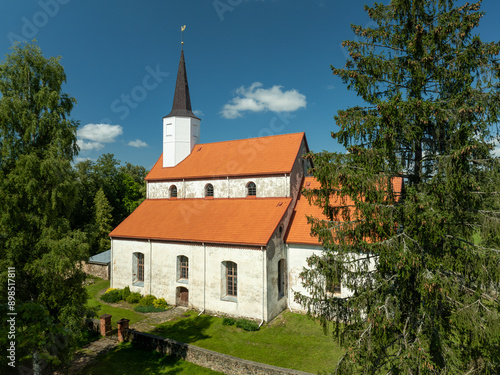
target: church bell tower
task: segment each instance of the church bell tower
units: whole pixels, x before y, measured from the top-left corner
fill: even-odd
[[[187,77],[183,49],[181,53],[176,83],[173,103],[171,112],[163,118],[163,167],[173,167],[177,165],[189,155],[196,144],[199,143],[200,133],[200,119],[192,113]]]

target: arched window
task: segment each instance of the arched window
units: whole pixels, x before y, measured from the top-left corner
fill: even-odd
[[[184,256],[179,256],[177,257],[178,269],[178,275],[177,279],[188,280],[189,278],[189,262],[188,257]]]
[[[212,184],[207,184],[205,187],[205,197],[213,197],[214,195],[214,189]]]
[[[256,196],[256,186],[254,182],[249,182],[247,185],[247,196]]]
[[[222,262],[223,275],[223,297],[237,297],[237,264],[233,262],[229,261],[224,261],[226,262]]]
[[[170,190],[170,197],[172,198],[176,198],[177,196],[177,187],[174,185],[172,185],[169,190]]]
[[[144,254],[142,253],[137,252],[133,253],[133,278],[132,283],[138,285],[142,284],[143,286],[144,280]]]

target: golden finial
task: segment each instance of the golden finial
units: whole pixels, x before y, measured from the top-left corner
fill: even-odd
[[[183,39],[183,33],[186,27],[186,25],[182,25],[184,26],[181,26],[181,45],[182,45],[184,44]]]

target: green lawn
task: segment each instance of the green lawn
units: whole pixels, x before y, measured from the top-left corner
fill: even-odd
[[[82,375],[100,375],[104,374],[109,375],[158,374],[206,375],[213,374],[221,374],[174,357],[168,357],[164,355],[132,346],[132,344],[128,343],[118,347],[99,357],[90,365],[83,370]]]
[[[322,371],[332,370],[342,353],[341,349],[330,335],[325,335],[321,326],[316,322],[304,315],[292,313],[286,311],[268,325],[263,325],[258,332],[250,332],[231,326],[222,325],[222,318],[205,315],[197,316],[196,312],[192,312],[190,316],[160,324],[152,333],[222,353],[245,359],[277,366],[315,373]]]
[[[110,282],[107,280],[97,279],[96,283],[93,284],[86,287],[88,294],[89,292],[90,297],[88,301],[88,306],[92,307],[97,306],[101,306],[98,312],[98,316],[104,314],[108,314],[112,315],[112,325],[115,329],[117,326],[116,322],[123,318],[129,319],[131,324],[141,320],[145,319],[145,316],[135,312],[135,311],[124,308],[110,306],[104,303],[99,299],[98,294],[101,290],[109,288]]]

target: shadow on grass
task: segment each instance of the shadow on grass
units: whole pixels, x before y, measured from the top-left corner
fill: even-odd
[[[193,316],[175,321],[166,322],[157,326],[151,333],[164,337],[176,340],[185,343],[190,343],[205,339],[211,338],[211,336],[205,334],[205,331],[213,324],[215,320],[213,316],[202,315],[201,317]]]
[[[171,375],[178,374],[215,374],[215,372],[199,367],[175,357],[166,356],[156,352],[142,349],[129,343],[127,343],[111,350],[108,353],[97,358],[95,362],[85,368],[81,373],[83,375],[98,375],[105,374],[109,375],[142,374],[167,374]]]

